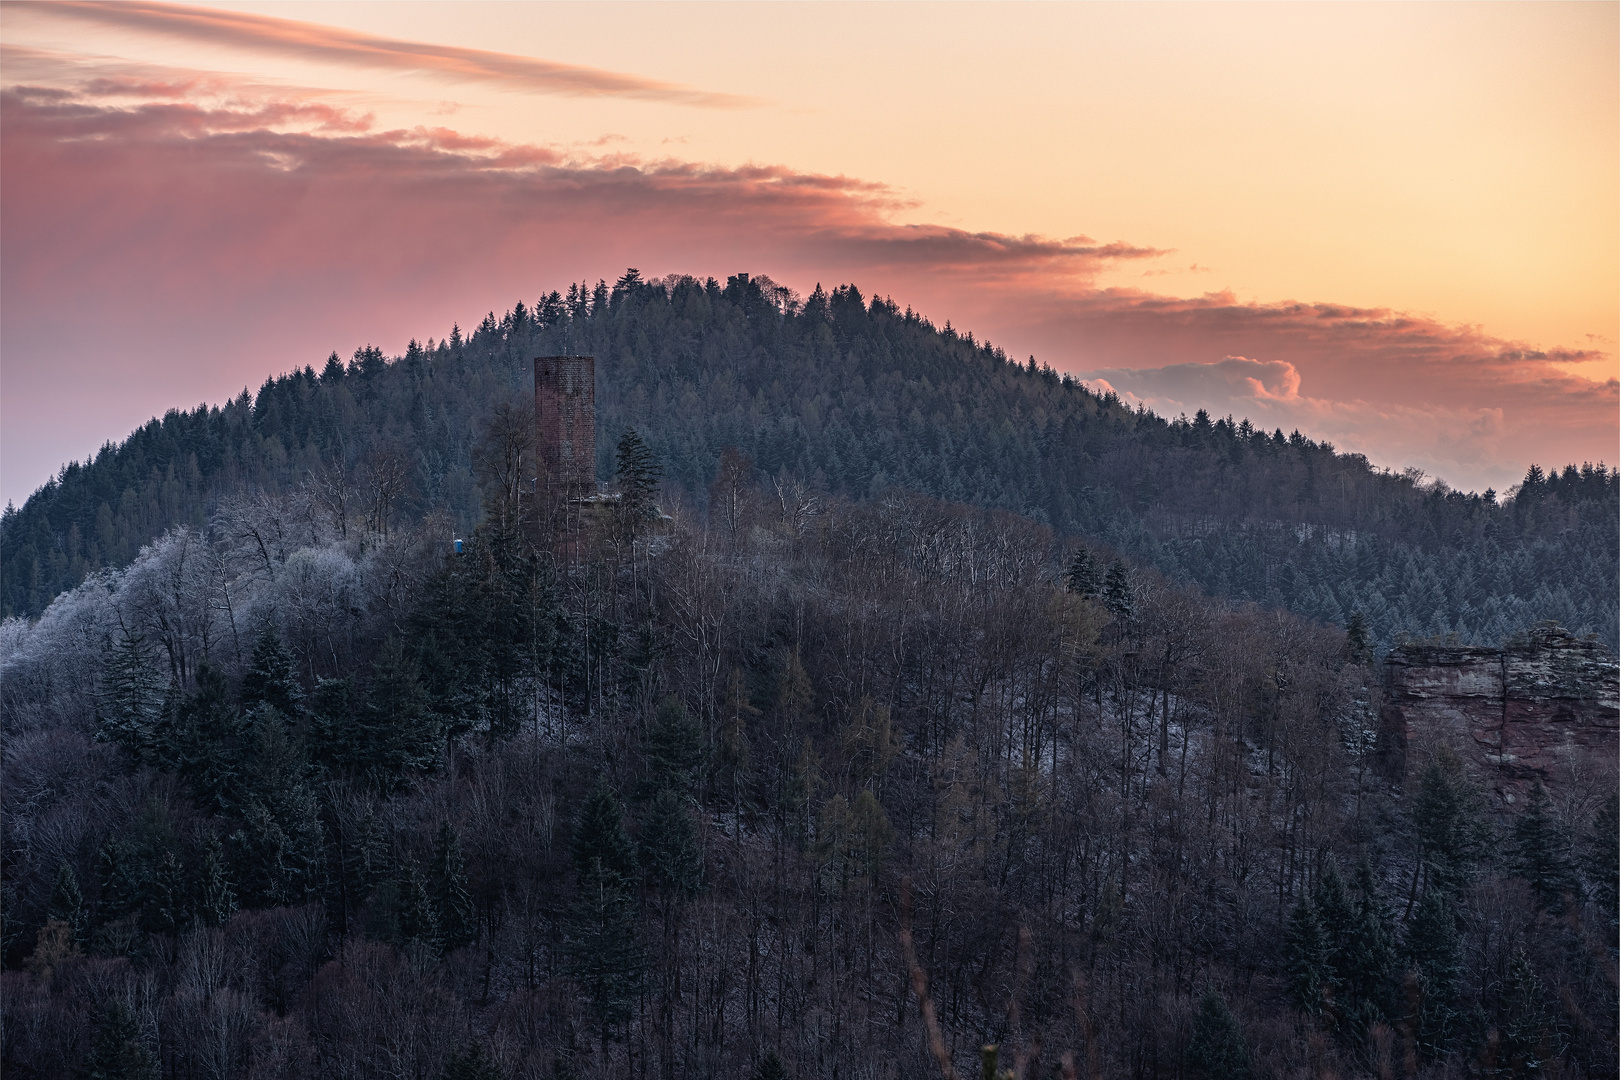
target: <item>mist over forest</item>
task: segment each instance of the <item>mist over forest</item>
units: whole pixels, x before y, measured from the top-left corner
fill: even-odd
[[[1396,758],[1379,723],[1383,655],[1406,639],[1495,644],[1544,620],[1620,645],[1620,479],[1602,464],[1534,464],[1513,492],[1464,493],[1238,417],[1159,418],[850,285],[802,298],[764,278],[643,280],[632,270],[614,284],[573,285],[391,358],[368,346],[276,378],[222,406],[172,412],[63,472],[0,522],[0,706],[4,710],[0,949],[5,1071],[20,1077],[915,1077],[975,1075],[986,1043],[1014,1077],[1613,1076],[1616,1070],[1617,802],[1613,761],[1576,760],[1509,813],[1488,800],[1457,747],[1423,742]],[[532,360],[552,353],[596,356],[597,472],[612,496],[559,508],[536,492]]]

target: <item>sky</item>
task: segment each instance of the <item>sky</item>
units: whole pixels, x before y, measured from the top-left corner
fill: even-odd
[[[1509,490],[1530,464],[1620,460],[1620,4],[627,4],[157,3],[0,4],[0,498],[18,503],[59,469],[169,408],[221,401],[276,374],[372,343],[391,353],[576,282],[641,275],[763,273],[802,292],[847,281],[1173,417],[1200,408],[1312,435],[1396,469],[1416,467],[1459,488]]]

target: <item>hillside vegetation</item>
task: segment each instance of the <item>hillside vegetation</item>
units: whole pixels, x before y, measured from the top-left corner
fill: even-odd
[[[611,288],[574,286],[441,341],[416,344],[391,361],[372,347],[279,377],[223,406],[171,412],[82,464],[72,464],[0,523],[0,612],[31,615],[98,568],[122,566],[171,524],[205,527],[226,495],[245,490],[276,494],[317,486],[353,516],[384,525],[442,512],[465,534],[480,517],[471,459],[473,433],[496,403],[530,393],[533,355],[588,352],[598,358],[601,476],[618,434],[633,424],[666,466],[666,487],[701,508],[723,449],[738,448],[762,475],[861,498],[896,488],[1028,516],[1066,534],[1081,535],[1215,594],[1281,607],[1340,626],[1361,610],[1376,641],[1451,633],[1490,644],[1544,617],[1619,647],[1620,481],[1603,465],[1530,470],[1513,497],[1456,492],[1413,475],[1391,474],[1297,433],[1264,432],[1231,418],[1159,419],[1027,362],[849,286],[801,300],[763,278],[641,280],[632,270]]]

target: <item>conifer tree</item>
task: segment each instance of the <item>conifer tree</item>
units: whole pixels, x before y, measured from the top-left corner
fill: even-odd
[[[1346,656],[1352,663],[1363,665],[1371,663],[1374,657],[1374,653],[1366,619],[1360,608],[1352,612],[1346,631]]]
[[[1431,887],[1424,893],[1407,928],[1403,951],[1408,968],[1418,977],[1420,1000],[1416,1022],[1418,1041],[1425,1055],[1432,1060],[1443,1055],[1457,1017],[1456,1006],[1462,970],[1459,940],[1451,901],[1443,889]]]
[[[1326,997],[1331,993],[1333,983],[1330,942],[1310,896],[1302,894],[1291,914],[1283,945],[1284,964],[1290,996],[1296,1008],[1309,1015],[1320,1015]]]
[[[1065,570],[1064,581],[1066,590],[1084,597],[1095,598],[1102,594],[1103,584],[1103,573],[1090,549],[1081,545],[1072,555]]]
[[[752,1075],[751,1080],[790,1080],[790,1075],[780,1057],[774,1049],[766,1051]]]
[[[651,450],[639,434],[632,428],[627,428],[617,444],[617,480],[621,495],[620,511],[628,534],[633,538],[642,532],[655,512],[654,500],[661,470]]]
[[[1103,602],[1108,611],[1119,621],[1128,622],[1134,617],[1135,607],[1135,597],[1130,581],[1128,569],[1122,560],[1117,559],[1109,566],[1103,588]]]
[[[468,891],[463,856],[456,830],[446,821],[441,824],[430,869],[430,886],[444,947],[448,951],[470,944],[476,937],[476,924],[474,907]]]
[[[97,739],[117,743],[141,762],[173,766],[161,760],[158,725],[165,701],[162,681],[152,663],[142,635],[126,627],[121,630],[106,659],[97,697]]]
[[[1339,872],[1337,860],[1330,855],[1326,860],[1312,892],[1312,900],[1321,925],[1328,953],[1330,971],[1335,992],[1347,983],[1349,975],[1347,956],[1356,928],[1356,914]]]
[[[1364,1028],[1387,1014],[1388,999],[1395,960],[1395,945],[1392,928],[1371,865],[1363,860],[1357,871],[1357,896],[1354,925],[1340,954],[1345,992],[1349,1000],[1347,1012],[1351,1013],[1358,1028]]]
[[[198,917],[205,926],[216,927],[224,925],[236,911],[237,903],[225,859],[223,847],[216,836],[209,834],[204,844],[195,879],[194,892],[194,906]]]
[[[1513,871],[1529,883],[1540,907],[1548,911],[1561,911],[1565,896],[1578,896],[1580,885],[1575,869],[1570,837],[1557,819],[1550,797],[1541,781],[1537,780],[1532,788],[1526,808],[1520,813],[1513,826],[1512,863]]]
[[[359,756],[366,776],[378,789],[391,790],[406,773],[429,770],[437,763],[443,734],[427,709],[427,697],[420,683],[415,663],[405,655],[398,639],[390,639],[374,667],[373,684],[365,707]]]
[[[672,695],[660,705],[648,730],[646,756],[652,775],[652,784],[655,791],[668,787],[682,796],[690,796],[696,789],[704,756],[702,731],[695,719],[691,718],[680,699]]]
[[[1211,986],[1205,992],[1201,1000],[1185,1055],[1186,1074],[1194,1080],[1246,1080],[1250,1075],[1250,1062],[1247,1044],[1238,1021],[1230,1011],[1224,998]]]
[[[475,1039],[469,1041],[460,1051],[452,1051],[447,1060],[441,1080],[502,1080],[504,1074],[497,1064],[489,1058],[480,1042]]]
[[[667,897],[682,898],[695,894],[701,888],[703,860],[695,826],[685,800],[670,787],[664,787],[656,794],[641,833],[641,862],[653,887]]]
[[[59,863],[52,891],[47,904],[46,921],[60,921],[68,926],[71,940],[82,945],[87,939],[87,923],[83,898],[74,870],[69,862],[63,858]]]
[[[274,629],[266,629],[258,639],[242,683],[241,698],[243,709],[250,710],[261,703],[273,706],[289,719],[297,719],[302,709],[303,691],[294,674],[292,656],[286,649]]]
[[[575,899],[566,927],[569,976],[586,992],[604,1049],[613,1032],[629,1018],[642,968],[641,952],[637,940],[635,907],[628,884],[616,873],[607,868],[600,857],[593,857],[580,877]]]
[[[1480,816],[1476,791],[1460,758],[1448,747],[1442,747],[1426,767],[1422,775],[1412,811],[1412,821],[1417,836],[1422,867],[1430,884],[1455,898],[1471,878],[1479,860],[1488,831]]]
[[[142,1038],[138,1024],[128,1008],[120,1002],[114,1001],[102,1010],[90,1052],[85,1061],[85,1075],[91,1080],[158,1080],[158,1060]]]
[[[1549,1060],[1559,1058],[1564,1048],[1562,1034],[1548,1014],[1543,987],[1524,951],[1519,948],[1511,959],[1501,998],[1501,1043],[1498,1053],[1499,1065],[1506,1074],[1518,1076],[1540,1076]]]
[[[622,809],[605,776],[599,776],[579,813],[571,845],[571,855],[577,875],[583,880],[586,875],[595,872],[593,866],[624,883],[633,881],[638,871],[635,850],[625,830]]]
[[[1611,791],[1602,804],[1586,836],[1582,862],[1588,880],[1591,884],[1591,894],[1598,907],[1605,913],[1612,929],[1620,919],[1620,913],[1617,909],[1617,888],[1620,884],[1620,794]]]
[[[204,660],[196,668],[196,692],[179,704],[175,717],[172,756],[160,753],[162,767],[179,769],[190,781],[201,802],[215,812],[231,812],[240,806],[239,781],[248,750],[249,727],[230,699],[229,689],[223,671]]]

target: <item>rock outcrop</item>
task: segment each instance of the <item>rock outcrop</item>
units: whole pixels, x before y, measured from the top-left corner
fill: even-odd
[[[1409,745],[1443,740],[1462,750],[1482,781],[1507,803],[1518,802],[1536,778],[1553,784],[1561,767],[1588,756],[1612,767],[1620,744],[1620,664],[1600,642],[1578,638],[1553,624],[1543,624],[1497,648],[1416,642],[1397,647],[1388,654],[1381,718],[1396,772],[1403,771]]]

